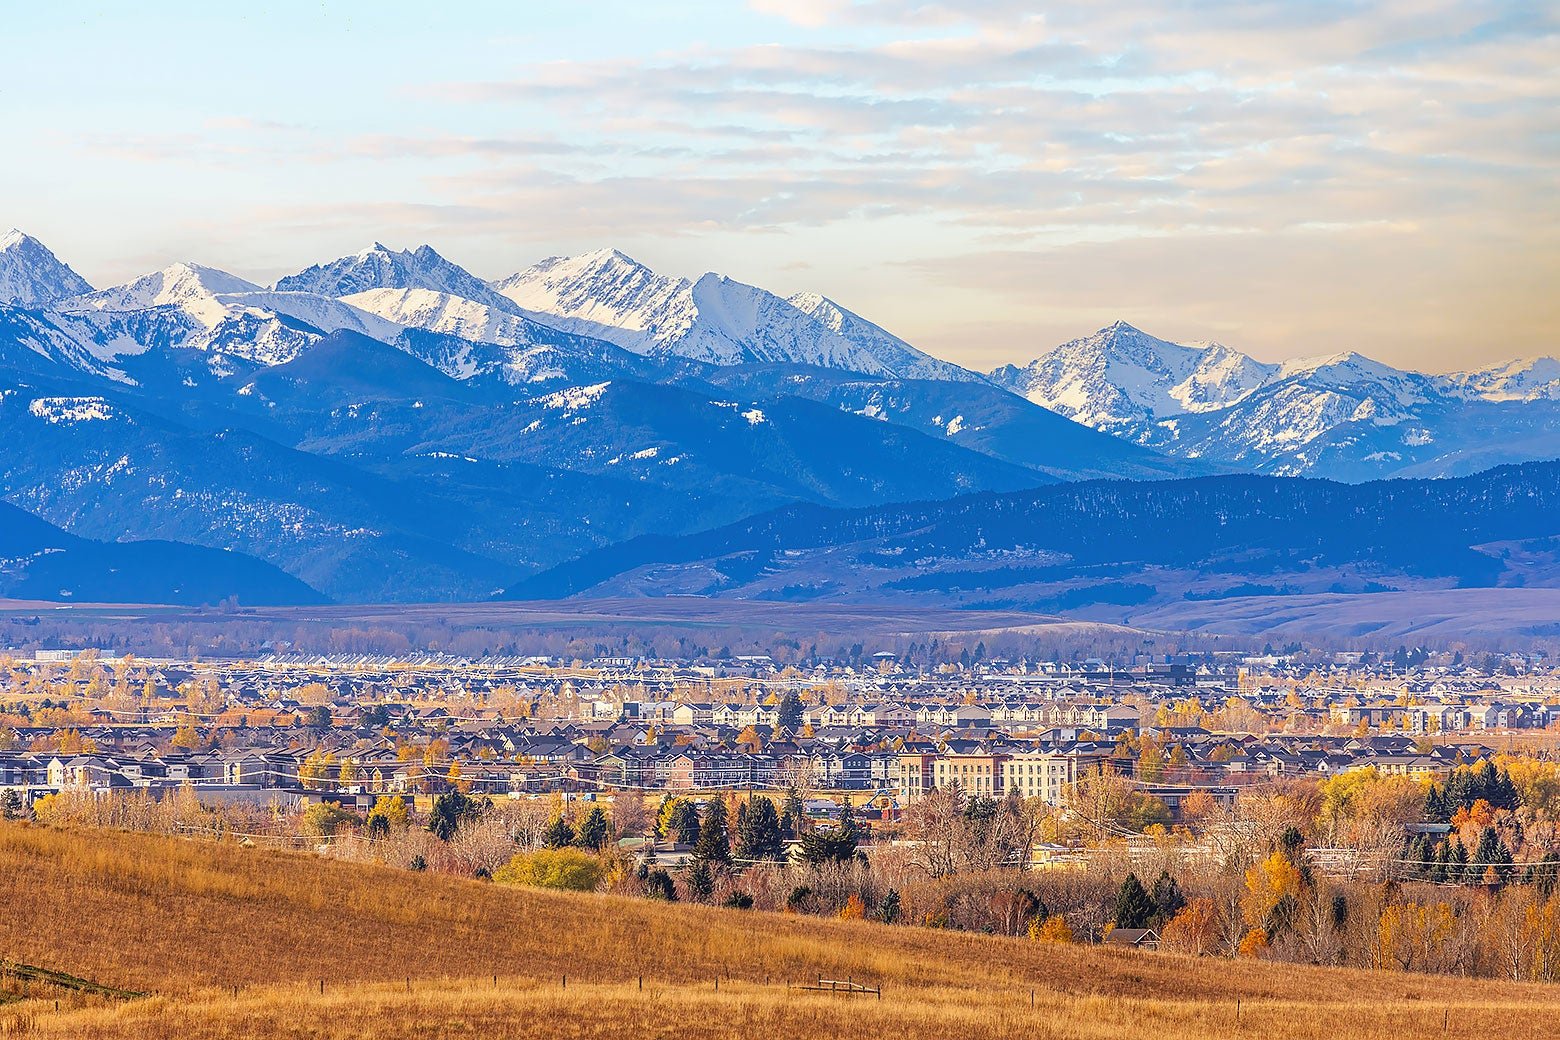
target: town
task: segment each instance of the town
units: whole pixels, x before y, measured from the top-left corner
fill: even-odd
[[[1238,788],[1281,776],[1330,776],[1365,766],[1396,777],[1431,778],[1495,753],[1560,719],[1560,673],[1542,655],[1484,655],[1478,663],[1418,650],[1369,662],[1360,655],[1213,654],[1121,664],[989,661],[932,668],[907,666],[888,651],[804,670],[777,667],[765,656],[677,661],[610,658],[565,663],[554,659],[271,655],[251,661],[174,661],[43,650],[0,657],[0,787],[25,805],[62,790],[161,792],[194,785],[203,800],[292,806],[325,800],[366,811],[379,795],[428,796],[455,789],[496,797],[742,790],[795,791],[805,797],[850,802],[862,818],[890,822],[928,792],[954,784],[975,795],[1036,797],[1058,806],[1079,778],[1108,771],[1129,778],[1163,804],[1166,822],[1179,821],[1182,801],[1198,790],[1229,800]]]

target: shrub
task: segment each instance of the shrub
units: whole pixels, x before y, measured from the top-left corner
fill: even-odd
[[[575,848],[558,848],[518,854],[494,873],[493,880],[500,883],[552,889],[579,891],[594,891],[604,878],[605,867],[598,857]]]

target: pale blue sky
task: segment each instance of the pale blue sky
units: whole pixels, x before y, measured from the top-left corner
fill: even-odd
[[[207,3],[21,5],[7,12],[0,103],[8,155],[0,167],[0,222],[34,233],[97,285],[189,258],[262,281],[377,240],[405,248],[426,241],[484,277],[499,277],[547,255],[614,245],[671,274],[717,270],[779,291],[820,290],[935,353],[979,368],[1021,359],[1120,317],[1171,339],[1218,339],[1267,359],[1355,348],[1394,363],[1435,370],[1560,349],[1553,331],[1560,316],[1560,20],[1554,5],[1472,0],[1056,4],[736,0],[724,4],[272,3],[260,14]]]

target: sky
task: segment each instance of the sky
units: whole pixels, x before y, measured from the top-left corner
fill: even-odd
[[[930,352],[977,369],[1023,360],[1120,318],[1169,340],[1223,342],[1265,360],[1356,350],[1398,366],[1438,372],[1560,349],[1560,5],[1489,0],[1186,0],[1047,3],[810,0],[327,4],[62,3],[8,10],[0,69],[0,224],[33,233],[95,285],[115,284],[177,260],[194,260],[262,282],[377,241],[405,249],[425,242],[482,277],[499,278],[547,256],[615,246],[664,273],[693,276],[711,269],[780,293],[820,291]]]

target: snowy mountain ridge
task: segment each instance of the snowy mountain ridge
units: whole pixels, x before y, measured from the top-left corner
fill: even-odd
[[[615,249],[551,258],[489,284],[427,246],[397,251],[379,243],[277,280],[271,287],[188,261],[98,291],[93,289],[37,240],[14,230],[0,237],[0,357],[31,365],[47,362],[132,384],[148,379],[192,391],[240,372],[290,364],[332,333],[351,332],[393,346],[458,381],[496,380],[505,385],[556,388],[622,377],[672,384],[730,369],[735,379],[773,380],[773,366],[802,366],[834,376],[790,385],[845,411],[937,431],[948,441],[982,444],[1007,459],[1034,465],[1041,428],[987,395],[1008,391],[1049,412],[1165,456],[1220,468],[1365,479],[1380,476],[1466,472],[1476,466],[1560,456],[1560,360],[1534,356],[1444,376],[1403,371],[1348,350],[1268,364],[1222,344],[1167,342],[1121,321],[1044,352],[1025,366],[1007,365],[983,376],[929,355],[821,294],[804,291],[787,298],[713,272],[693,279],[663,275]]]
[[[1179,344],[1160,340],[1119,321],[1094,334],[1056,347],[1024,366],[1004,366],[989,374],[994,382],[1084,424],[1169,454],[1282,475],[1318,473],[1350,480],[1406,473],[1439,475],[1521,458],[1560,458],[1560,363],[1548,357],[1509,362],[1473,372],[1433,375],[1398,369],[1352,351],[1289,360],[1281,364],[1262,363],[1221,344]]]
[[[773,363],[804,364],[896,378],[974,380],[980,376],[923,353],[879,327],[816,294],[803,294],[787,299],[712,271],[694,280],[664,276],[615,249],[603,249],[573,257],[553,257],[492,284],[495,289],[540,320],[582,334],[606,339],[634,352],[654,357],[680,357],[711,364]]]

